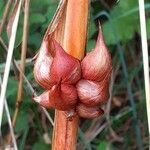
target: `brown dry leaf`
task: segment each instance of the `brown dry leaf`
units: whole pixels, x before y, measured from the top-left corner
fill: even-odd
[[[49,39],[47,38],[51,38],[47,36],[51,35],[49,36],[53,37],[62,47],[63,39],[64,29],[65,21],[66,11],[67,1],[69,0],[61,0],[58,6],[53,18],[48,27],[43,39],[43,42],[41,43],[44,43],[44,40]],[[38,56],[39,52],[34,56],[33,60],[36,60]]]
[[[63,40],[64,28],[65,21],[66,11],[67,1],[69,0],[61,0],[54,16],[51,22],[48,27],[43,39],[43,40],[49,35],[53,36],[55,40],[61,44],[62,44]]]
[[[17,9],[18,11],[19,0],[17,0],[15,4],[9,19],[7,26],[7,32],[8,38],[9,40],[11,36],[12,26],[13,23],[16,15]]]

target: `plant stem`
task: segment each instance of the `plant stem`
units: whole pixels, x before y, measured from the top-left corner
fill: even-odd
[[[20,69],[22,70],[22,73],[20,71],[19,78],[19,80],[18,91],[16,103],[16,108],[14,114],[12,124],[13,122],[13,126],[15,126],[16,121],[19,109],[19,106],[22,100],[22,96],[23,84],[23,74],[22,74],[23,72],[24,74],[25,63],[26,57],[27,45],[28,29],[28,24],[29,10],[29,6],[30,0],[25,0],[25,6],[24,19],[23,34],[23,38],[22,47],[21,56]]]
[[[87,24],[88,14],[88,0],[79,0],[73,1],[75,0],[69,0],[67,4],[66,20],[65,25],[64,40],[63,45],[65,50],[71,55],[81,60],[83,58],[84,54],[86,39]],[[56,110],[55,115],[55,123],[54,127],[53,136],[52,149],[55,150],[75,150],[76,148],[77,135],[78,127],[78,116],[74,117],[72,121],[69,121],[66,116],[64,112]]]
[[[71,55],[81,60],[84,56],[85,45],[86,41],[87,31],[88,7],[88,0],[78,0],[74,1],[70,0],[71,1],[68,1],[67,9],[66,20],[65,28],[64,39],[64,49]]]

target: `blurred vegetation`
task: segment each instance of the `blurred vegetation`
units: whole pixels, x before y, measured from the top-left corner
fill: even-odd
[[[91,3],[91,8],[88,33],[87,47],[87,51],[90,51],[94,46],[97,35],[98,27],[98,20],[102,24],[102,28],[104,33],[104,37],[107,44],[112,55],[114,69],[112,87],[112,96],[109,114],[105,117],[92,120],[87,120],[81,119],[78,142],[78,149],[104,150],[109,149],[123,150],[130,149],[140,149],[140,145],[144,149],[148,149],[148,134],[145,101],[143,71],[142,56],[140,36],[139,11],[137,0],[123,0],[115,1],[93,0]],[[26,149],[39,150],[46,150],[50,149],[52,134],[52,125],[47,120],[44,114],[32,100],[32,94],[24,82],[24,93],[23,97],[24,101],[21,105],[20,110],[15,129],[19,150]],[[31,58],[35,55],[39,48],[44,34],[49,23],[53,16],[58,4],[58,1],[52,0],[31,0],[30,8],[29,31],[28,45],[27,58]],[[13,71],[11,69],[7,91],[7,100],[9,105],[9,109],[12,116],[14,111],[18,85],[18,81]],[[23,12],[20,17],[15,46],[14,58],[18,60],[20,59],[20,51],[22,38],[23,18]],[[29,63],[26,67],[25,75],[32,84],[34,88],[40,93],[42,89],[38,86],[34,80],[32,71],[33,67],[33,63]],[[147,21],[148,43],[150,47],[150,0],[145,0],[145,6]],[[2,74],[6,54],[2,46],[0,46],[0,71]],[[9,131],[5,112],[4,114],[2,128],[2,133],[4,137],[4,140]],[[0,0],[0,18],[2,18],[3,12],[6,4],[6,0]],[[8,46],[8,38],[6,32],[6,26],[2,33],[2,37]],[[51,116],[54,117],[54,110],[49,110]]]

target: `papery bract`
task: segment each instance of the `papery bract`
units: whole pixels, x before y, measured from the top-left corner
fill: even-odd
[[[83,104],[79,104],[77,107],[77,112],[79,116],[85,118],[89,118],[89,119],[98,117],[104,114],[104,111],[100,108],[98,106],[92,107],[88,107]]]

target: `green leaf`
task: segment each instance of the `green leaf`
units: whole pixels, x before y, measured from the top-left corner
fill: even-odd
[[[101,141],[99,145],[98,146],[97,150],[106,150],[107,148],[107,142],[105,141]]]
[[[50,146],[41,141],[40,141],[38,142],[37,142],[33,145],[32,150],[50,150]]]
[[[27,112],[23,111],[20,111],[17,118],[16,125],[15,129],[16,133],[19,133],[26,130],[28,127],[28,116]]]
[[[150,38],[150,18],[148,18],[147,21],[147,36],[149,40]]]
[[[89,23],[88,34],[88,38],[87,47],[87,51],[90,51],[94,48],[95,44],[95,40],[93,40],[93,36],[95,32],[96,34],[96,26],[94,21],[92,15],[91,15],[90,19],[91,18]]]
[[[46,14],[47,19],[50,20],[51,20],[57,8],[57,3],[53,3],[55,4],[51,4],[48,8]]]
[[[37,24],[35,23],[39,24],[43,24],[41,23],[45,22],[46,19],[43,14],[37,13],[33,13],[32,15],[31,13],[29,20],[31,25],[32,24]]]
[[[107,142],[103,140],[104,141],[101,141],[97,148],[97,150],[108,150],[106,149],[111,150],[112,150],[112,146]]]
[[[0,14],[0,20],[2,18],[5,7],[4,5],[4,1],[0,1],[0,11],[1,9]]]
[[[34,11],[39,12],[43,12],[47,6],[51,5],[52,1],[50,0],[43,0],[45,1],[41,0],[32,0],[30,5],[31,9],[31,11],[32,11],[36,12]]]
[[[105,39],[107,44],[115,44],[116,42],[116,40],[118,40],[122,42],[126,42],[128,40],[132,39],[135,33],[136,32],[140,33],[139,22],[139,18],[138,5],[138,1],[134,0],[130,1],[130,0],[123,1],[125,0],[120,0],[116,6],[112,9],[111,8],[110,14],[111,22],[110,20],[106,21],[103,25],[103,30]],[[149,3],[145,5],[145,9],[148,10],[147,8],[150,8],[150,7]],[[114,34],[115,32],[115,36]]]
[[[42,41],[42,37],[40,33],[33,33],[35,34],[31,34],[29,37],[29,45],[34,45],[35,46],[35,50],[39,48]]]
[[[19,25],[17,31],[15,43],[15,48],[19,46],[20,45],[22,41],[23,29],[21,25]]]
[[[27,138],[27,136],[29,131],[29,127],[27,127],[21,139],[21,141],[19,145],[19,150],[24,150],[25,145]]]
[[[7,115],[5,109],[4,110],[2,121],[2,125],[6,124],[8,121]],[[13,113],[13,110],[10,106],[9,109],[9,110],[11,117]]]
[[[57,3],[54,3],[50,5],[49,6],[47,9],[46,13],[45,14],[46,18],[46,22],[43,24],[42,25],[42,31],[45,31],[47,28],[49,24],[52,19],[57,8]]]
[[[8,81],[7,91],[6,94],[6,98],[7,98],[9,103],[14,104],[14,103],[16,99],[16,95],[18,87],[18,83],[17,82],[14,78],[10,77]]]
[[[95,41],[93,40],[89,40],[87,44],[87,52],[89,52],[93,49],[95,45]]]

